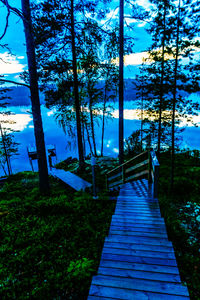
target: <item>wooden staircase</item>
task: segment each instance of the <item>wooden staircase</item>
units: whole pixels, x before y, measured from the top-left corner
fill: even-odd
[[[152,189],[149,188],[148,180],[142,179],[133,182],[129,182],[121,185],[120,192],[117,201],[115,212],[112,218],[109,234],[105,240],[100,263],[97,275],[93,277],[89,293],[88,300],[117,299],[131,300],[162,299],[170,300],[189,299],[187,287],[182,285],[180,278],[172,243],[168,239],[164,220],[161,215],[158,200],[152,197]]]

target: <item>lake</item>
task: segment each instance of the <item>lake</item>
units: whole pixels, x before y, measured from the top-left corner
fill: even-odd
[[[10,126],[14,129],[20,131],[15,133],[15,140],[20,143],[19,148],[19,155],[11,157],[11,164],[14,173],[25,170],[31,170],[29,159],[28,160],[27,146],[32,145],[33,147],[35,141],[34,136],[32,116],[30,112],[30,107],[11,107],[8,109],[16,114],[10,117],[15,123]],[[70,156],[75,157],[78,155],[75,143],[69,136],[65,135],[63,131],[56,122],[54,118],[54,111],[41,106],[42,113],[45,141],[47,145],[56,145],[57,159],[58,162]],[[104,155],[115,157],[118,155],[118,113],[117,104],[114,104],[115,108],[112,119],[107,119],[105,125],[104,148]],[[131,135],[133,131],[140,128],[139,112],[133,107],[136,107],[134,100],[133,101],[125,102],[124,109],[124,137],[126,138]],[[181,148],[200,149],[200,128],[195,127],[190,124],[181,135],[182,139]],[[95,130],[97,138],[97,147],[98,153],[100,153],[101,145],[101,128],[96,125]],[[197,116],[195,120],[200,124],[200,116]],[[37,162],[34,160],[34,169],[37,170]],[[4,175],[2,168],[0,168],[0,176]],[[180,126],[185,127],[184,122]],[[87,147],[87,153],[89,153],[89,149]]]

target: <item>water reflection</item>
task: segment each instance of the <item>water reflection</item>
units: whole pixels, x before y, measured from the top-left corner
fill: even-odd
[[[17,114],[10,116],[12,120],[17,123],[13,124],[12,123],[13,129],[20,131],[15,133],[15,140],[20,143],[19,148],[19,155],[15,157],[11,158],[11,162],[14,173],[15,172],[26,170],[32,170],[28,159],[27,146],[31,145],[35,145],[33,122],[32,116],[30,112],[27,112],[31,109],[28,107],[13,107],[9,109]],[[57,153],[58,161],[62,160],[69,156],[76,157],[78,156],[76,144],[76,140],[72,140],[69,136],[65,135],[62,129],[59,127],[54,118],[54,114],[55,110],[49,110],[44,107],[41,108],[42,114],[46,145],[55,144]],[[104,155],[113,156],[118,156],[118,110],[116,109],[113,112],[114,119],[107,118],[105,126],[104,147]],[[136,104],[129,102],[125,103],[124,122],[124,137],[126,138],[131,135],[133,131],[140,128],[140,111],[135,108],[131,109]],[[183,139],[182,147],[187,147],[196,149],[200,149],[199,128],[191,127],[186,129],[182,135]],[[96,138],[101,136],[101,122],[99,122],[100,127],[96,126],[95,128]],[[97,153],[100,154],[101,144],[101,139],[97,138]],[[200,116],[195,116],[194,119],[200,124]],[[37,164],[35,160],[34,165],[34,169],[37,170]],[[0,168],[0,175],[3,175],[3,170]],[[89,153],[89,147],[85,150]],[[101,120],[102,116],[99,116],[99,121]],[[117,107],[117,104],[114,105]]]

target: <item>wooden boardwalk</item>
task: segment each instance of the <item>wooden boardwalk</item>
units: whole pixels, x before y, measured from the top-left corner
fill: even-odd
[[[89,183],[78,176],[68,171],[63,171],[65,170],[53,168],[49,173],[51,175],[58,178],[71,187],[75,190],[77,191],[84,190],[87,188],[91,188],[92,187],[91,183]]]
[[[183,286],[181,282],[172,244],[168,239],[164,221],[160,213],[159,205],[157,199],[152,199],[147,190],[147,180],[139,180],[132,183],[126,183],[121,189],[117,201],[116,209],[112,219],[109,234],[105,240],[100,263],[97,275],[93,277],[89,293],[88,300],[116,299],[133,300],[159,299],[174,300],[189,299],[187,287]]]

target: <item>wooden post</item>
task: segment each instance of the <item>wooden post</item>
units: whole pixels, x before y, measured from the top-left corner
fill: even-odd
[[[151,167],[152,163],[151,157],[151,153],[149,150],[148,156],[149,160],[148,171],[149,169],[148,178],[148,182],[149,184],[152,183],[152,178],[151,174],[152,166]]]
[[[122,166],[122,182],[125,183],[125,168],[126,167]]]
[[[156,198],[158,197],[158,186],[159,172],[159,166],[155,166],[154,172],[154,176],[153,189],[153,197]]]
[[[93,198],[95,199],[97,198],[96,187],[96,176],[95,171],[96,159],[95,157],[91,157],[92,174],[92,178],[93,192]]]

